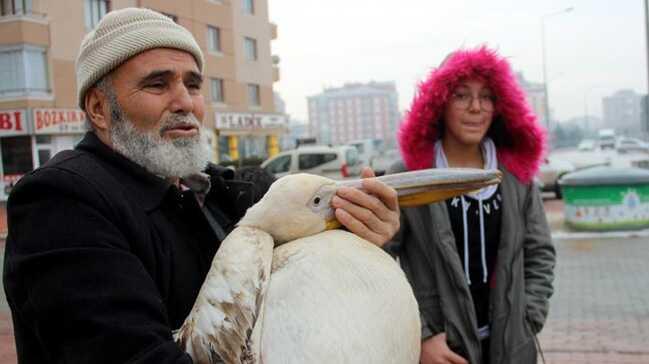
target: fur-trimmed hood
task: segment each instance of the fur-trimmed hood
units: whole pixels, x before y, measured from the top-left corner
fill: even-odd
[[[546,133],[544,128],[539,125],[535,116],[528,105],[525,95],[518,83],[507,60],[500,56],[496,52],[485,47],[457,51],[448,56],[439,68],[433,70],[427,79],[420,85],[409,110],[399,128],[397,137],[404,162],[409,170],[414,170],[434,167],[434,142],[440,138],[439,124],[443,118],[445,106],[455,86],[463,79],[477,77],[485,80],[496,97],[496,105],[493,122],[487,135],[493,139],[497,148],[498,161],[522,182],[527,183],[533,179],[538,170],[545,151]]]

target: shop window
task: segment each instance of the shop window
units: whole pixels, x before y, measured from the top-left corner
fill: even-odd
[[[85,25],[87,30],[91,30],[96,26],[106,13],[110,11],[110,1],[106,0],[85,0]]]
[[[49,80],[47,66],[47,60],[45,50],[41,48],[32,46],[24,45],[24,46],[0,48],[0,97],[32,96],[49,94]]]
[[[42,149],[38,150],[38,162],[39,166],[41,166],[45,164],[51,157],[52,152],[51,151],[50,149]]]
[[[32,170],[33,166],[32,151],[31,136],[18,136],[16,137],[5,137],[0,140],[1,146],[2,162],[3,172],[4,176],[13,175],[23,175]]]
[[[51,144],[52,140],[52,136],[50,135],[36,135],[36,143],[39,144]]]

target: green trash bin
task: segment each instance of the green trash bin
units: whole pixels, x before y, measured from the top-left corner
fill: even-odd
[[[559,182],[563,195],[565,206],[565,221],[567,226],[575,230],[592,231],[631,230],[649,228],[649,170],[637,168],[620,168],[603,166],[582,170],[564,175]]]

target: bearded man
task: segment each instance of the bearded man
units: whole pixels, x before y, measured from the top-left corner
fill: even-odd
[[[5,251],[4,284],[12,314],[19,363],[191,363],[190,357],[179,349],[172,339],[172,331],[179,328],[191,309],[220,242],[231,227],[256,198],[249,182],[231,180],[227,170],[212,166],[204,173],[210,154],[202,124],[205,108],[201,91],[203,55],[192,34],[163,15],[150,10],[131,8],[110,12],[82,42],[76,65],[79,106],[87,113],[90,130],[74,150],[61,152],[42,167],[23,177],[13,190],[8,203],[9,232]],[[353,232],[381,246],[389,240],[399,227],[399,218],[395,191],[379,182],[365,183],[367,193],[346,189],[335,202],[337,218]]]

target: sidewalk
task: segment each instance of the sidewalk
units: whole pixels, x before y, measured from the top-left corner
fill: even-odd
[[[545,204],[549,222],[552,226],[555,245],[557,249],[557,266],[555,272],[555,293],[551,301],[551,307],[548,321],[539,338],[548,364],[588,363],[593,364],[615,363],[638,364],[649,364],[649,253],[649,239],[636,233],[612,234],[579,234],[563,230],[562,202],[558,200],[547,200]]]

